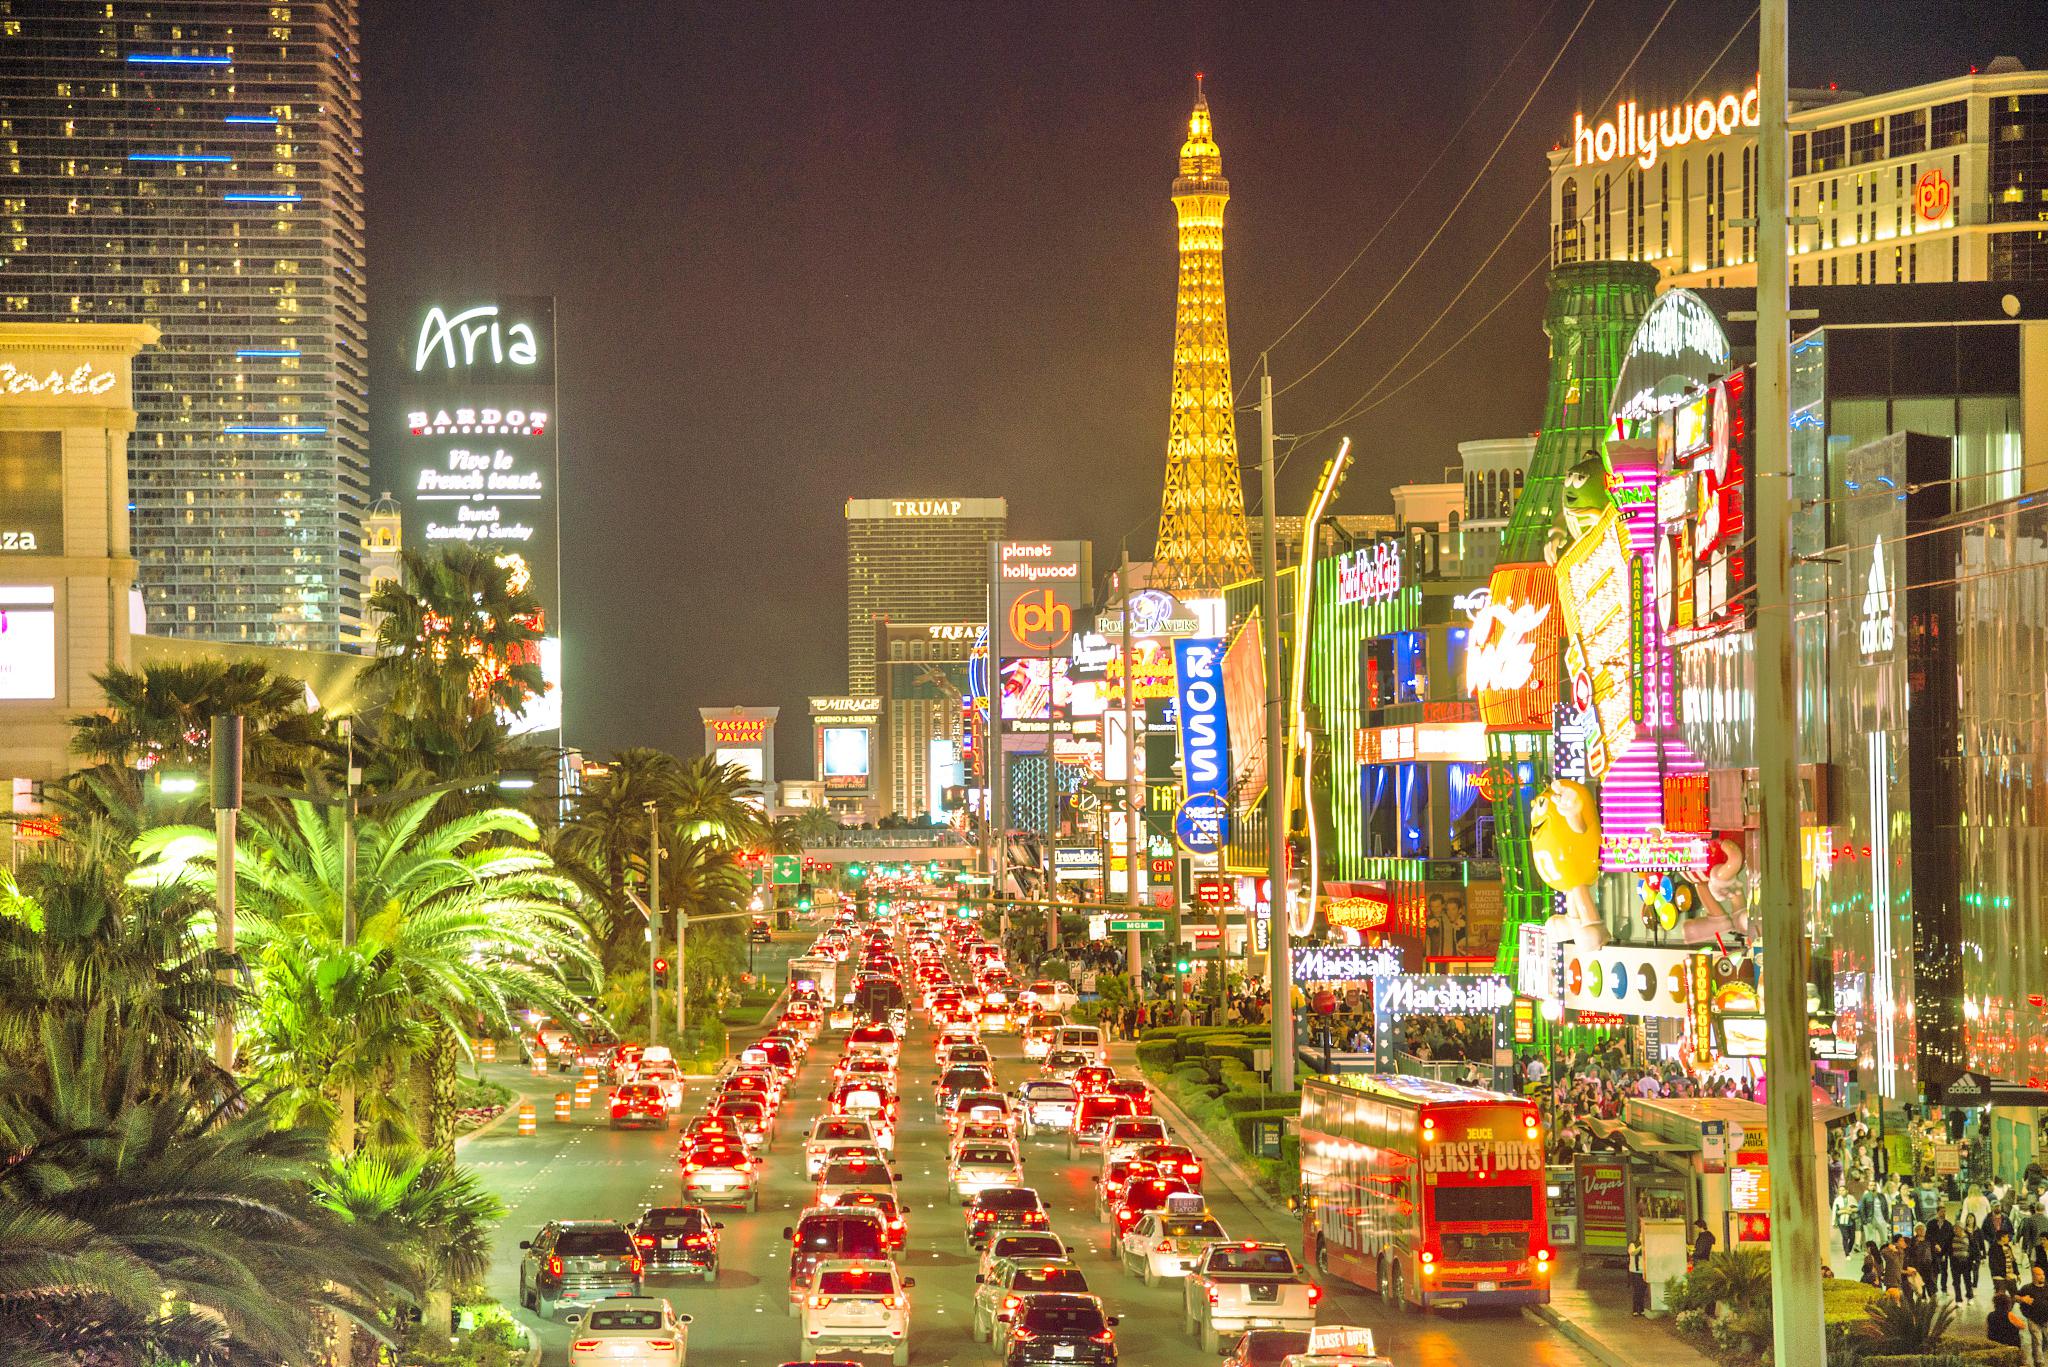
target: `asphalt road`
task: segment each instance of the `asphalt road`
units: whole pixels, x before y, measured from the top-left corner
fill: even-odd
[[[793,1085],[770,1150],[760,1212],[717,1212],[724,1224],[721,1278],[710,1287],[683,1278],[650,1279],[646,1287],[691,1316],[690,1355],[702,1367],[771,1367],[800,1357],[798,1322],[786,1316],[787,1248],[780,1231],[793,1223],[809,1192],[800,1165],[801,1137],[822,1110],[823,1080],[840,1051],[843,1034],[822,1036]],[[495,1242],[491,1289],[506,1305],[516,1305],[520,1242],[551,1218],[631,1220],[645,1206],[676,1201],[675,1130],[612,1132],[595,1106],[558,1125],[543,1103],[537,1136],[521,1139],[510,1121],[464,1145],[462,1157],[509,1209]],[[973,1258],[962,1250],[960,1211],[946,1193],[943,1133],[931,1106],[933,1032],[922,1022],[915,1025],[903,1053],[904,1122],[897,1151],[909,1238],[900,1263],[917,1280],[911,1336],[913,1364],[994,1367],[994,1351],[970,1337]],[[1059,1141],[1025,1142],[1026,1176],[1053,1208],[1053,1229],[1074,1246],[1092,1287],[1123,1320],[1118,1332],[1121,1361],[1131,1367],[1212,1361],[1180,1332],[1178,1283],[1145,1288],[1110,1259],[1103,1225],[1094,1215],[1090,1159],[1069,1160]],[[1561,1337],[1516,1315],[1393,1318],[1378,1299],[1340,1283],[1328,1286],[1322,1322],[1369,1325],[1397,1367],[1592,1367],[1592,1361]],[[1291,1219],[1238,1190],[1211,1158],[1208,1189],[1213,1212],[1231,1237],[1298,1240]],[[1014,1036],[992,1040],[1000,1082],[1009,1087],[1028,1073]],[[517,1312],[541,1333],[546,1364],[565,1364],[570,1329]],[[539,1080],[502,1066],[495,1075],[532,1094]],[[692,1082],[686,1112],[700,1111],[708,1096],[709,1081]],[[542,1084],[550,1096],[560,1074]]]

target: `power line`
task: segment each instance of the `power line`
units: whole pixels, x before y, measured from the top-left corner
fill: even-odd
[[[1344,349],[1387,303],[1441,237],[1497,158],[1561,60],[1592,11],[1598,0],[1589,0],[1542,75],[1531,87],[1528,96],[1485,160],[1472,177],[1451,208],[1442,218],[1416,255],[1358,323],[1334,346],[1306,370],[1275,392],[1276,398],[1307,380]],[[1678,0],[1669,0],[1665,14],[1676,4]]]
[[[1552,0],[1543,13],[1440,149],[1430,164],[1413,182],[1401,201],[1384,217],[1365,243],[1332,280],[1288,326],[1261,351],[1262,357],[1276,348],[1300,326],[1361,261],[1426,183],[1520,59],[1530,43],[1547,23],[1559,0]],[[1234,404],[1240,403],[1255,371],[1248,374],[1233,400]]]

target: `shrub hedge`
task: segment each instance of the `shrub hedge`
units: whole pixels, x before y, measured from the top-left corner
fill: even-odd
[[[2020,1367],[2022,1349],[2015,1347],[1984,1343],[1965,1347],[1944,1347],[1934,1352],[1899,1355],[1865,1355],[1859,1358],[1860,1367],[1947,1367],[1956,1362],[1972,1367]]]

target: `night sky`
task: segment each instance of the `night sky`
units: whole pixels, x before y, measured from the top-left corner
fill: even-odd
[[[363,0],[376,487],[399,488],[396,391],[406,295],[460,289],[557,295],[569,742],[597,755],[631,743],[699,753],[699,705],[781,705],[781,777],[809,776],[807,696],[845,689],[843,500],[851,496],[1007,496],[1015,534],[1094,539],[1098,566],[1150,554],[1164,463],[1175,269],[1171,185],[1197,70],[1204,70],[1231,196],[1225,258],[1237,380],[1382,226],[1365,259],[1272,354],[1277,389],[1297,379],[1368,313],[1451,209],[1585,9],[1585,0],[1356,0],[1343,4],[991,3]],[[1389,485],[1439,477],[1462,439],[1530,432],[1538,425],[1545,360],[1540,284],[1548,214],[1539,204],[1448,318],[1400,370],[1388,370],[1469,279],[1546,177],[1544,153],[1597,105],[1666,6],[1659,0],[1600,0],[1462,211],[1400,289],[1350,344],[1277,401],[1282,434],[1319,429],[1376,384],[1397,385],[1497,303],[1502,307],[1442,364],[1345,426],[1361,453],[1337,511],[1389,511]],[[1794,0],[1791,83],[1877,91],[1960,73],[2001,53],[2048,64],[2048,8],[1920,0]],[[1710,73],[1708,67],[1754,6],[1729,0],[1680,0],[1619,94],[1661,108],[1693,87],[1744,88],[1755,68],[1753,22]],[[1281,472],[1280,508],[1296,512],[1334,433]],[[1521,57],[1404,210],[1393,213],[1519,46]],[[1242,414],[1241,454],[1256,461],[1256,414]]]

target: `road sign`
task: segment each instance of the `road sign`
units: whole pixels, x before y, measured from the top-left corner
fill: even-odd
[[[1182,847],[1195,854],[1210,854],[1218,851],[1228,838],[1230,811],[1228,803],[1222,796],[1211,793],[1196,793],[1182,803],[1175,817],[1175,835]]]
[[[800,860],[797,856],[777,855],[773,857],[772,872],[772,882],[776,885],[796,885],[802,881]]]
[[[1142,932],[1163,932],[1166,928],[1166,921],[1162,918],[1155,919],[1117,920],[1109,920],[1106,924],[1107,932],[1113,934],[1135,931]]]

